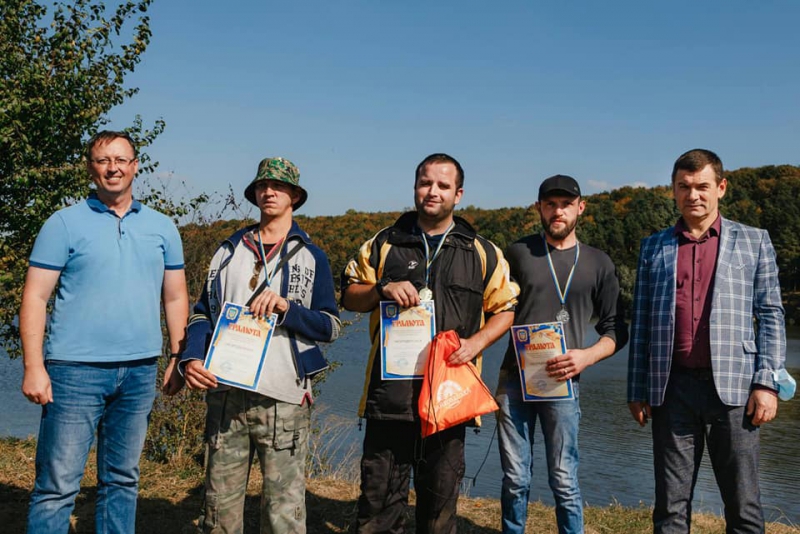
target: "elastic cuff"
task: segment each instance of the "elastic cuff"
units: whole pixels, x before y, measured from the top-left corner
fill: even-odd
[[[287,303],[287,310],[282,313],[279,313],[277,317],[276,326],[282,326],[286,319],[286,317],[290,311],[292,306],[292,302],[288,299],[285,299]]]

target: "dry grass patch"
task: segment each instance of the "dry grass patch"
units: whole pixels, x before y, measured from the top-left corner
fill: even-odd
[[[195,462],[188,460],[169,465],[142,461],[137,531],[149,534],[195,534],[202,501],[203,468]],[[7,439],[0,439],[0,530],[11,534],[24,532],[30,488],[33,487],[35,446],[34,440]],[[348,532],[355,517],[358,492],[357,482],[340,478],[310,478],[307,487],[308,534],[342,534]],[[627,508],[613,504],[606,507],[589,507],[585,509],[586,534],[651,534],[650,507]],[[459,534],[484,534],[500,532],[500,502],[492,499],[463,497],[459,500],[458,517]],[[94,503],[96,492],[94,455],[91,455],[73,517],[73,533],[94,533]],[[245,506],[245,534],[256,534],[258,530],[261,477],[258,468],[254,466],[249,483]],[[531,534],[557,534],[554,509],[538,502],[530,504],[527,531]],[[721,517],[698,513],[693,520],[693,532],[697,534],[724,534],[724,522]],[[775,523],[767,524],[766,534],[800,534],[800,528]],[[414,492],[405,522],[410,533],[414,531]]]

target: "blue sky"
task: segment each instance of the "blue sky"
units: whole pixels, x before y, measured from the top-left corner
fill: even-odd
[[[674,159],[688,148],[702,147],[717,151],[728,169],[769,164],[799,164],[800,100],[800,3],[792,1],[523,1],[309,0],[263,1],[157,0],[150,11],[153,41],[128,84],[140,87],[140,93],[112,113],[112,127],[126,127],[138,112],[148,125],[161,116],[168,126],[150,150],[164,180],[184,181],[193,193],[227,190],[229,183],[239,195],[254,175],[260,158],[284,155],[297,164],[310,199],[299,213],[314,215],[343,214],[346,210],[391,211],[412,206],[413,168],[430,152],[447,152],[461,161],[467,176],[462,204],[490,208],[531,205],[541,179],[560,172],[576,177],[587,195],[627,185],[667,184]]]

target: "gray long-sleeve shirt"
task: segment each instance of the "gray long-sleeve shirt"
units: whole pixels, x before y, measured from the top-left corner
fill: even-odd
[[[564,325],[567,348],[586,348],[586,329],[591,323],[592,318],[596,318],[595,330],[601,336],[606,336],[615,341],[618,351],[628,342],[628,332],[619,298],[620,289],[615,267],[607,254],[591,246],[580,244],[580,254],[566,299],[566,308],[571,318]],[[545,241],[541,235],[529,235],[509,246],[506,255],[513,279],[520,285],[520,294],[515,316],[514,325],[554,322],[561,307],[559,292],[552,277],[545,248]],[[565,290],[570,271],[575,261],[576,247],[560,250],[550,247],[551,258],[561,289]],[[504,369],[517,369],[517,364],[513,344],[509,343],[503,364]]]

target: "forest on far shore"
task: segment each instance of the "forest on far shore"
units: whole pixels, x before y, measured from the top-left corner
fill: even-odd
[[[727,171],[728,189],[721,203],[721,212],[726,218],[768,230],[775,248],[780,271],[780,278],[789,324],[800,324],[800,166],[780,165]],[[586,196],[587,207],[578,224],[577,233],[581,242],[594,246],[608,253],[617,267],[626,304],[630,305],[641,239],[675,223],[679,215],[673,202],[671,190],[668,186],[646,187],[627,187]],[[299,224],[328,255],[335,278],[340,274],[346,263],[356,252],[359,245],[379,230],[393,223],[401,212],[384,212],[370,213],[351,210],[342,215],[309,217],[298,213],[295,217]],[[485,209],[469,206],[457,210],[456,214],[471,223],[480,234],[490,239],[502,249],[524,235],[541,231],[538,214],[533,207],[537,190],[531,189],[531,205],[524,207]],[[216,244],[246,222],[239,220],[221,220],[208,225],[189,224],[182,227],[191,298],[199,296],[207,266]],[[413,202],[409,193],[408,206]]]

